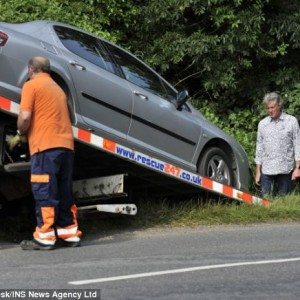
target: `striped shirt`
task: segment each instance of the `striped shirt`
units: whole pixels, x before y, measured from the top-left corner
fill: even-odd
[[[262,173],[267,175],[288,174],[293,170],[295,164],[295,160],[300,160],[300,131],[298,122],[296,118],[283,112],[282,112],[279,118],[275,120],[268,116],[261,120],[258,125],[255,163],[262,166]]]

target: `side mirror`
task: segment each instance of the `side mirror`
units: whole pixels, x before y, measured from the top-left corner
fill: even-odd
[[[177,110],[180,110],[183,105],[187,102],[189,95],[187,90],[182,90],[184,91],[180,91],[177,95],[176,102],[176,106]]]

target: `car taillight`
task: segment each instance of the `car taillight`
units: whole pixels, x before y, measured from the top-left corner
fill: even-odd
[[[5,33],[1,31],[0,32],[0,47],[3,47],[6,43],[8,39],[8,35]]]

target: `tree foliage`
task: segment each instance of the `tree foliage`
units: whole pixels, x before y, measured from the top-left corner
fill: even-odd
[[[141,1],[137,15],[140,26],[130,27],[131,39],[124,42],[128,47],[142,54],[143,58],[169,77],[175,83],[180,83],[189,88],[194,97],[202,99],[211,99],[220,104],[220,108],[242,107],[252,103],[255,98],[261,98],[264,92],[272,90],[281,90],[291,87],[299,80],[300,6],[299,1],[253,0],[167,0],[161,1]]]
[[[135,13],[135,10],[131,0],[122,1],[118,0],[59,0],[0,0],[1,6],[1,12],[0,21],[16,23],[37,20],[51,20],[63,22],[79,27],[113,41],[118,41],[123,34],[122,30],[131,22],[132,17]]]

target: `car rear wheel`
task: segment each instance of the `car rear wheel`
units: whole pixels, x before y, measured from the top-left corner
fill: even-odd
[[[208,149],[207,149],[201,158],[198,169],[199,174],[203,176],[208,177],[217,182],[228,185],[233,185],[234,180],[233,173],[229,159],[225,152],[219,148],[213,147]]]

